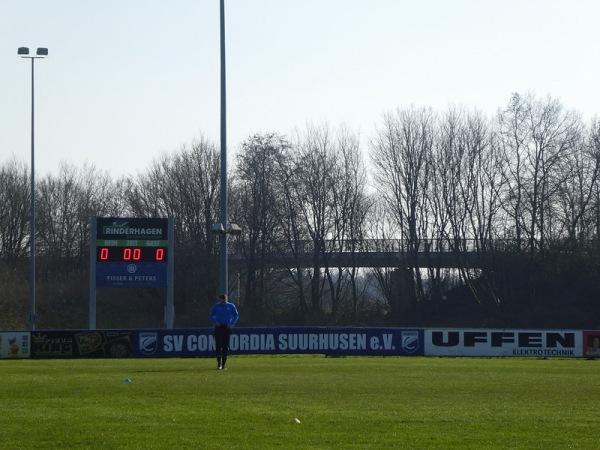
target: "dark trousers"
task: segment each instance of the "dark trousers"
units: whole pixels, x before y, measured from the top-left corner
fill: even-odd
[[[224,325],[215,326],[214,331],[215,345],[217,361],[219,366],[225,366],[227,359],[229,347],[230,338],[231,334],[231,328]]]

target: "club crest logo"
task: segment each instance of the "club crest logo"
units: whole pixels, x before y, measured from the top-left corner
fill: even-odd
[[[151,355],[155,353],[157,349],[158,342],[157,333],[151,332],[141,332],[139,335],[139,349],[142,354],[147,355]]]
[[[419,346],[419,336],[418,331],[402,331],[401,335],[402,349],[406,353],[410,354],[414,353],[418,350]]]

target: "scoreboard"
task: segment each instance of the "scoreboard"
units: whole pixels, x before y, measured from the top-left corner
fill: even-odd
[[[167,328],[173,328],[174,316],[174,287],[174,260],[173,255],[174,241],[173,218],[138,218],[92,217],[90,224],[90,290],[89,329],[96,329],[96,288],[158,288],[166,290],[165,321]]]
[[[165,288],[167,284],[167,271],[169,260],[169,224],[167,218],[98,218],[96,220],[95,254],[96,276],[96,286],[101,287],[136,287]]]

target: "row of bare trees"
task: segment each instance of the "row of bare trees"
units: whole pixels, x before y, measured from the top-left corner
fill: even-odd
[[[348,128],[310,125],[289,137],[269,132],[252,136],[241,143],[230,179],[230,219],[243,227],[242,237],[232,239],[229,249],[245,262],[229,280],[247,324],[434,324],[440,321],[469,324],[533,325],[551,322],[553,317],[591,317],[581,309],[592,308],[600,288],[594,284],[600,269],[597,240],[600,224],[600,122],[585,124],[575,111],[566,110],[557,99],[515,94],[493,118],[455,107],[443,112],[413,106],[385,114],[375,134],[366,140]],[[161,156],[146,172],[118,180],[92,166],[76,167],[64,163],[58,172],[37,181],[37,246],[39,250],[42,305],[59,317],[48,318],[47,327],[84,327],[90,216],[174,217],[176,236],[176,323],[179,327],[203,324],[204,311],[215,297],[218,281],[218,246],[210,228],[219,218],[219,147],[203,137],[173,153]],[[24,305],[29,233],[29,193],[28,166],[11,159],[0,168],[0,288],[0,328],[19,327],[19,305]],[[354,258],[367,250],[390,251],[394,242],[402,242],[401,262],[394,267],[361,268]],[[455,257],[451,268],[435,262],[436,251],[444,249]],[[349,257],[343,265],[334,257],[343,251]],[[432,259],[424,268],[423,255]]]
[[[312,323],[322,320],[323,313],[335,317],[356,316],[361,293],[357,267],[334,267],[330,260],[336,249],[350,249],[366,236],[365,226],[373,199],[367,193],[367,176],[358,137],[346,129],[332,130],[326,126],[309,126],[304,133],[297,132],[292,140],[273,134],[252,137],[242,144],[234,186],[238,201],[233,210],[247,232],[239,245],[240,251],[248,254],[248,267],[244,293],[257,315],[264,316],[266,307],[271,310],[279,306],[277,301],[273,301],[274,282],[288,286],[289,293],[283,298],[297,298],[295,314],[300,317],[309,318]],[[281,255],[286,269],[277,273],[281,280],[272,277],[273,267],[266,265],[267,256],[275,254]],[[312,259],[308,269],[302,261],[308,249]]]

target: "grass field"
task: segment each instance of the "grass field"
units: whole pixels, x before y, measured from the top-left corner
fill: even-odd
[[[0,449],[216,449],[220,448],[257,449],[302,449],[455,448],[594,449],[600,446],[600,404],[599,383],[600,361],[556,359],[492,359],[476,358],[364,357],[326,358],[322,356],[231,356],[229,371],[216,371],[213,359],[39,360],[0,360],[1,400]]]

